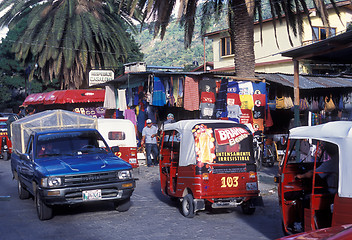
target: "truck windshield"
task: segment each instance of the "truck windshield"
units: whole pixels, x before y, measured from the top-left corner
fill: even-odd
[[[63,133],[61,132],[59,133],[53,133],[41,135],[38,138],[37,144],[36,153],[37,158],[47,157],[61,155],[71,155],[93,153],[105,153],[109,152],[109,148],[104,142],[100,135],[96,132],[67,132]]]

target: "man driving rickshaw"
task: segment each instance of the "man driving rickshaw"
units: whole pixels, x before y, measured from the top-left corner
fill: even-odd
[[[352,161],[350,161],[352,153],[352,122],[338,121],[340,122],[330,122],[322,125],[297,127],[290,130],[289,138],[285,157],[280,165],[279,174],[275,179],[278,184],[278,188],[279,202],[281,207],[283,220],[283,231],[288,234],[334,226],[338,226],[343,224],[352,223],[352,188],[350,184],[352,181],[352,177],[348,170],[352,168]],[[303,146],[309,143],[306,151]]]

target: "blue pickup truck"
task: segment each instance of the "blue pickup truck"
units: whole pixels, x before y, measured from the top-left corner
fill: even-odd
[[[29,133],[24,131],[22,135],[26,137],[27,143],[23,149],[25,151],[15,151],[11,156],[11,164],[13,175],[18,183],[18,193],[20,199],[25,199],[34,196],[37,213],[40,220],[46,220],[52,218],[53,214],[53,207],[56,205],[66,205],[77,204],[92,201],[113,201],[117,211],[127,211],[130,206],[130,198],[135,187],[135,181],[132,175],[132,166],[126,162],[114,155],[113,151],[118,151],[118,147],[113,147],[110,149],[103,138],[97,130],[92,128],[61,128],[45,130],[39,128],[31,127]],[[18,121],[27,121],[28,119],[21,120]],[[21,134],[20,130],[17,134]]]

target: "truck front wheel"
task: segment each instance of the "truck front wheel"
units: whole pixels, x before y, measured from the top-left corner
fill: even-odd
[[[28,199],[30,197],[30,193],[24,188],[20,180],[18,178],[18,194],[20,199]]]
[[[115,208],[117,211],[122,212],[128,211],[131,205],[130,198],[128,198],[120,201],[116,201],[114,202]]]
[[[40,196],[38,189],[36,192],[35,201],[36,208],[37,212],[38,218],[43,221],[43,220],[47,220],[52,218],[53,214],[53,209],[45,204],[42,200]]]

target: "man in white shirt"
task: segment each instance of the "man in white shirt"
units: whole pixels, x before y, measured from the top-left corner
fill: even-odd
[[[158,165],[158,161],[157,159],[158,155],[157,138],[157,134],[158,130],[157,127],[152,124],[152,120],[148,118],[146,122],[147,126],[143,128],[142,133],[142,137],[141,146],[145,145],[147,162],[147,166],[150,167],[154,165],[156,166]],[[153,156],[154,163],[153,163],[150,155],[152,152]]]

